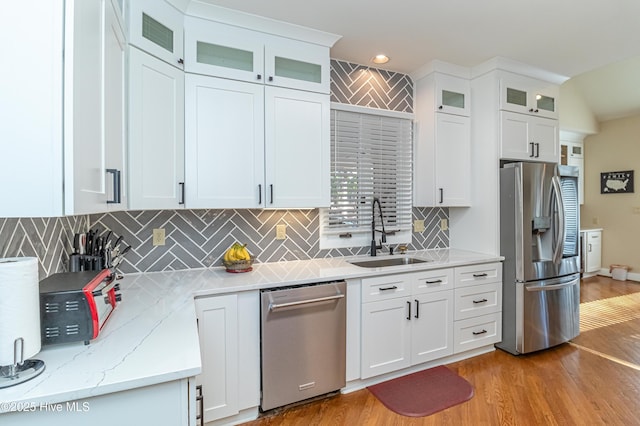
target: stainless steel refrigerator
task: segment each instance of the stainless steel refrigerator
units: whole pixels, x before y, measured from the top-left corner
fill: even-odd
[[[503,323],[502,342],[495,346],[514,354],[524,354],[548,348],[568,341],[579,334],[580,275],[579,244],[578,168],[569,166],[561,166],[554,163],[519,163],[506,163],[500,170],[500,250],[505,259],[503,265]]]

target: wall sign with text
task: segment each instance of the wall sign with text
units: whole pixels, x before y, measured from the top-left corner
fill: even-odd
[[[605,172],[601,173],[601,194],[624,193],[634,193],[634,170],[627,171]]]

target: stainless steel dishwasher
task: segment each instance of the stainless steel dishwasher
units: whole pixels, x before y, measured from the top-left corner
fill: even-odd
[[[261,373],[262,385],[261,408],[264,411],[335,391],[345,386],[346,362],[346,283],[342,281],[280,288],[261,291]]]

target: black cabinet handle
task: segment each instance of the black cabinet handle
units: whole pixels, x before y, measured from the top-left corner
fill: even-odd
[[[474,279],[475,278],[486,277],[489,275],[486,273],[479,273],[477,274],[473,274]]]
[[[414,299],[416,306],[416,311],[415,318],[418,319],[419,317],[419,301],[416,299]]]
[[[184,65],[184,61],[183,58],[179,58],[177,62],[182,65]]]
[[[530,142],[530,151],[531,149],[530,157],[534,157],[535,155],[535,146],[534,142]]]
[[[407,320],[411,320],[411,302],[409,301],[406,302],[408,306],[408,316],[406,318]]]
[[[541,144],[537,143],[535,144],[536,146],[536,158],[539,158],[539,145]]]
[[[478,332],[474,332],[476,331],[472,332],[473,335],[479,335],[487,333],[487,330],[482,329],[484,330]]]
[[[197,387],[196,385],[196,402],[198,406],[197,408],[196,417],[196,421],[199,421],[200,426],[204,426],[203,399],[202,389],[202,385],[198,385]]]
[[[274,200],[273,189],[273,184],[270,184],[270,204],[273,204]]]
[[[269,82],[273,82],[273,76],[269,76],[268,78]]]
[[[262,185],[260,183],[258,186],[259,199],[258,204],[261,205],[262,203],[262,187],[261,189]]]
[[[261,80],[262,79],[262,75],[261,74],[257,74],[257,80]]]
[[[379,287],[379,291],[383,291],[396,290],[398,287],[394,285],[395,286],[385,287]]]
[[[488,301],[486,298],[484,298],[480,300],[473,300],[474,305],[475,304],[484,303]]]
[[[444,282],[440,279],[436,280],[430,281],[425,281],[426,284],[436,284]]]
[[[183,205],[185,204],[185,183],[183,182],[179,182],[180,190],[180,198],[178,204]]]
[[[121,174],[120,170],[114,169],[106,169],[106,173],[111,173],[113,177],[113,197],[111,200],[107,200],[107,204],[121,204]]]
[[[443,109],[443,106],[441,105],[437,108],[441,110]]]
[[[440,201],[439,202],[441,205],[443,202],[443,188],[439,188]]]

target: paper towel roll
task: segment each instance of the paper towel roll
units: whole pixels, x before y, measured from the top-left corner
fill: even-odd
[[[36,258],[30,257],[0,258],[0,366],[12,365],[14,361],[14,340],[20,337],[24,339],[24,360],[38,354],[41,348],[39,295],[38,262]]]

